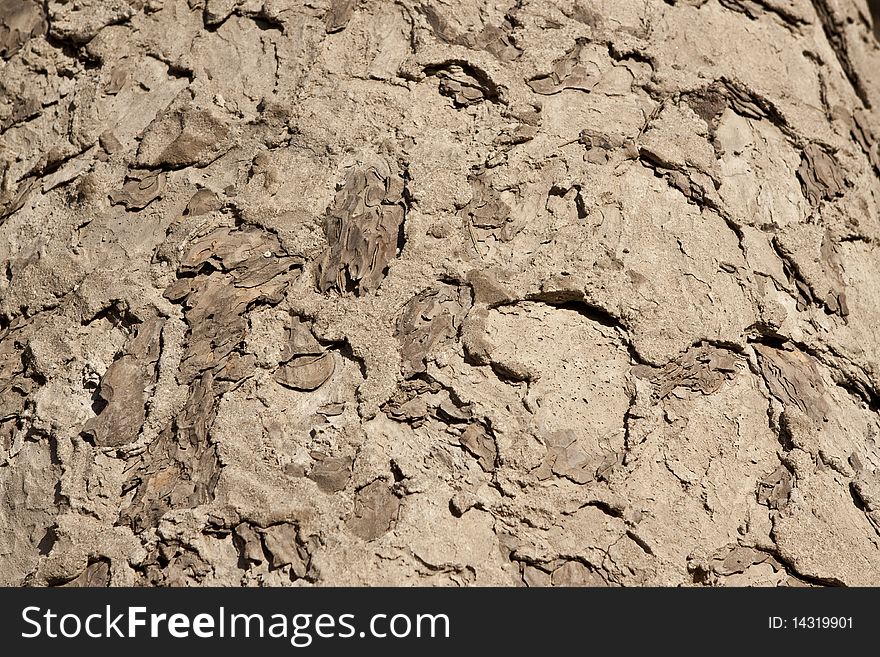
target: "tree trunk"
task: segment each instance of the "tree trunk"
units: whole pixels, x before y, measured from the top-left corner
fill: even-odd
[[[880,251],[880,43],[874,28],[880,2],[860,0],[399,0],[319,0],[291,5],[230,0],[1,0],[0,13],[0,583],[47,585],[319,584],[606,585],[880,585]]]

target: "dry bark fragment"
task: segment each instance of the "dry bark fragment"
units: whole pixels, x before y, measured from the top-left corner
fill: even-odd
[[[0,58],[9,59],[32,37],[45,34],[48,26],[42,4],[33,0],[5,0],[0,6]]]
[[[456,107],[463,107],[480,102],[486,99],[486,93],[480,82],[471,76],[460,66],[451,65],[438,72],[440,79],[439,91],[442,95],[451,97]]]
[[[498,25],[486,23],[479,32],[459,33],[438,11],[435,7],[422,4],[417,7],[424,16],[430,28],[436,37],[447,43],[460,45],[468,48],[487,51],[493,55],[501,61],[507,62],[515,60],[521,55],[522,51],[516,44],[511,34],[514,28],[513,23],[507,17]]]
[[[382,410],[391,418],[397,421],[411,423],[413,427],[419,427],[429,415],[430,411],[427,399],[442,388],[435,382],[419,378],[405,381],[399,388],[396,394],[383,405]]]
[[[347,485],[351,477],[351,468],[353,461],[351,457],[347,456],[330,457],[318,452],[313,452],[312,457],[318,462],[312,468],[308,475],[324,493],[333,493],[343,490]]]
[[[269,556],[270,567],[274,569],[290,566],[293,573],[297,578],[303,578],[307,573],[310,556],[300,542],[296,525],[289,523],[281,523],[262,530],[263,547]]]
[[[111,203],[115,205],[120,204],[124,205],[127,210],[140,210],[157,198],[161,197],[165,187],[166,175],[162,172],[146,172],[140,173],[130,172],[120,191],[110,194]]]
[[[330,8],[325,19],[326,32],[329,34],[343,30],[353,16],[356,4],[356,0],[332,0]]]
[[[212,566],[197,552],[189,546],[175,541],[171,542],[164,542],[159,544],[159,553],[163,561],[167,561],[167,565],[161,574],[163,586],[189,586],[193,584],[201,584],[204,580],[213,570]]]
[[[110,79],[104,89],[104,92],[109,95],[115,95],[122,91],[130,76],[130,72],[128,68],[124,66],[117,66],[111,71]]]
[[[4,176],[2,188],[0,186],[0,224],[2,224],[4,219],[21,209],[27,201],[30,193],[36,185],[36,178],[30,177],[19,181],[17,185],[8,184],[8,180]]]
[[[557,431],[546,436],[547,453],[544,462],[533,473],[541,480],[547,479],[554,475],[564,477],[578,484],[585,484],[595,480],[603,459],[587,452],[579,445],[577,435],[570,431]]]
[[[757,502],[767,506],[771,509],[781,509],[787,504],[793,487],[793,478],[790,472],[784,465],[780,465],[776,470],[768,475],[758,482],[757,489]]]
[[[604,579],[592,569],[577,561],[569,560],[552,572],[550,577],[552,586],[573,587],[607,587],[608,585]]]
[[[8,457],[14,456],[16,451],[21,448],[21,419],[24,415],[27,398],[35,386],[33,380],[27,376],[23,367],[21,350],[16,339],[18,331],[1,334],[0,342],[0,464],[4,463]]]
[[[743,85],[737,82],[729,80],[722,80],[719,84],[719,88],[721,88],[727,96],[730,107],[739,114],[745,117],[759,119],[768,117],[768,110],[773,110],[764,99],[759,97]]]
[[[838,314],[842,317],[848,317],[849,309],[843,276],[843,270],[837,248],[830,230],[826,230],[820,249],[820,261],[827,276],[834,283],[821,300],[829,312]]]
[[[792,0],[721,0],[722,5],[732,10],[741,12],[756,20],[769,13],[775,14],[785,23],[793,28],[809,23],[810,19],[803,10],[802,6]]]
[[[298,318],[294,318],[291,326],[287,327],[287,340],[282,350],[280,362],[285,362],[296,356],[321,354],[323,350],[306,324]]]
[[[325,217],[324,230],[328,245],[319,263],[317,285],[320,292],[326,292],[335,287],[341,293],[352,291],[359,295],[376,289],[386,274],[387,267],[396,254],[400,232],[405,218],[403,198],[404,183],[402,178],[392,171],[384,160],[372,166],[351,168]]]
[[[258,534],[250,524],[246,523],[241,523],[235,527],[233,534],[233,541],[236,546],[243,561],[247,564],[260,565],[264,560],[265,556],[263,550],[262,542]]]
[[[397,321],[395,334],[401,345],[401,368],[405,379],[426,371],[425,358],[440,343],[457,335],[462,320],[471,305],[467,288],[443,285],[437,288],[427,290],[415,296],[406,303]]]
[[[852,135],[867,156],[869,161],[874,168],[876,173],[880,176],[880,141],[871,126],[871,121],[867,112],[863,108],[859,108],[853,111],[853,119],[851,131]]]
[[[146,582],[154,586],[180,587],[185,586],[202,585],[207,577],[214,571],[213,566],[204,559],[195,551],[187,546],[176,543],[160,542],[143,566]]]
[[[725,381],[732,380],[738,372],[741,359],[727,350],[715,348],[709,345],[702,344],[691,348],[679,358],[667,364],[657,373],[649,372],[658,388],[657,397],[663,399],[669,396],[679,387],[707,395],[718,391]]]
[[[267,251],[274,255],[278,246],[274,236],[270,236],[258,229],[248,228],[241,230],[223,227],[214,230],[194,242],[181,260],[181,272],[198,271],[206,264],[211,264],[214,268],[226,271],[231,271],[250,258]]]
[[[222,203],[214,192],[207,189],[203,189],[196,192],[190,199],[185,210],[184,214],[188,216],[199,216],[222,208]]]
[[[389,530],[398,517],[400,501],[383,480],[377,480],[356,491],[353,512],[346,522],[348,529],[357,536],[367,541],[375,540]]]
[[[616,134],[607,134],[587,128],[581,131],[576,141],[584,145],[586,149],[584,160],[594,164],[606,164],[609,160],[613,151],[626,146],[632,160],[638,157],[639,151],[632,140]]]
[[[305,324],[297,319],[292,327],[288,329],[289,339],[282,352],[282,363],[275,374],[275,380],[284,386],[303,391],[312,391],[322,386],[333,374],[335,370],[335,358],[331,352],[326,352],[319,344]]]
[[[515,235],[515,229],[511,219],[511,208],[502,200],[501,196],[491,185],[488,178],[485,174],[481,174],[471,179],[473,194],[471,200],[461,209],[459,213],[469,230],[476,228],[480,229],[500,240],[506,242],[511,240]],[[478,248],[475,242],[474,247]]]
[[[157,318],[149,320],[140,326],[124,348],[122,356],[112,363],[102,378],[97,395],[105,405],[98,414],[83,426],[82,433],[90,437],[95,444],[102,447],[116,447],[136,440],[145,418],[146,389],[155,382],[157,375],[156,366],[160,351],[160,335],[165,320]]]
[[[784,404],[791,404],[798,408],[801,412],[817,421],[822,421],[830,409],[825,395],[825,388],[816,365],[810,357],[799,351],[785,351],[764,345],[755,345],[761,370],[771,393]]]
[[[110,560],[101,558],[88,564],[84,571],[74,579],[61,585],[64,587],[79,588],[77,587],[87,587],[91,588],[98,587],[105,587],[109,586],[110,580]]]
[[[131,504],[121,512],[120,521],[129,525],[137,533],[155,525],[167,511],[180,508],[194,508],[211,500],[219,474],[219,463],[215,448],[209,440],[209,431],[216,415],[216,403],[220,393],[211,374],[207,373],[197,379],[190,385],[184,409],[160,434],[150,445],[134,466],[134,472],[124,486],[125,491],[136,489]]]
[[[473,36],[468,35],[463,38],[463,45],[489,52],[501,61],[506,62],[514,61],[522,54],[522,50],[517,46],[511,34],[514,28],[510,20],[505,18],[500,25],[486,24],[481,31]]]
[[[238,4],[237,0],[207,0],[204,4],[203,18],[205,25],[210,26],[220,25],[233,14],[236,9]]]
[[[438,396],[440,402],[435,408],[435,413],[438,418],[446,422],[465,423],[473,419],[473,413],[471,405],[462,403],[458,400],[453,398],[448,390],[442,390]]]
[[[396,404],[391,403],[385,407],[385,410],[392,419],[402,422],[410,422],[414,428],[422,425],[428,414],[428,406],[426,401],[420,397],[415,398]]]
[[[769,562],[777,570],[784,569],[773,556],[763,551],[748,547],[731,544],[718,549],[711,557],[711,567],[718,575],[727,576],[746,572],[751,566]]]
[[[145,168],[204,166],[215,160],[232,146],[231,131],[225,119],[213,110],[184,107],[158,116],[146,129],[139,146],[137,156],[138,165]]]
[[[880,478],[878,478],[877,473],[861,470],[856,476],[850,484],[850,488],[853,494],[863,506],[866,515],[869,521],[877,533],[880,534]]]
[[[480,466],[485,472],[489,472],[493,471],[498,457],[497,452],[497,447],[494,439],[486,429],[480,424],[469,424],[463,433],[459,436],[459,441],[462,446],[477,459]]]
[[[99,143],[107,154],[112,154],[121,150],[123,146],[113,132],[108,130],[103,133],[99,136]]]
[[[596,86],[600,79],[599,75],[591,71],[580,62],[583,45],[578,42],[566,55],[555,61],[551,70],[547,74],[539,75],[527,82],[534,92],[543,95],[552,95],[567,89],[574,89],[589,92]]]
[[[547,587],[551,586],[551,574],[543,570],[529,564],[522,564],[522,581],[529,587]]]
[[[325,353],[318,355],[300,356],[293,359],[279,368],[275,375],[275,380],[287,387],[304,391],[312,391],[323,385],[332,375],[335,369],[335,361],[331,353]]]
[[[228,370],[233,352],[240,348],[247,331],[247,321],[244,315],[251,306],[259,302],[275,304],[281,300],[288,283],[287,272],[303,263],[301,258],[288,255],[281,246],[276,236],[256,228],[249,227],[242,229],[219,228],[193,243],[181,261],[179,279],[165,290],[164,296],[171,301],[184,304],[186,320],[190,328],[186,353],[180,365],[180,379],[189,382],[206,370],[213,369],[219,378],[232,379],[234,371]],[[239,359],[232,365],[243,374],[249,374],[242,369],[247,361]],[[333,364],[321,363],[324,369]]]
[[[813,207],[817,207],[822,200],[829,200],[843,195],[845,183],[836,161],[824,150],[812,142],[804,148],[801,163],[797,172],[798,176],[801,181],[804,195]]]
[[[338,416],[344,413],[346,405],[344,402],[333,402],[326,404],[324,404],[318,408],[318,413],[327,417],[331,417]]]

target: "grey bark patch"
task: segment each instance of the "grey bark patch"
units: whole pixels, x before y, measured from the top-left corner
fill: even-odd
[[[469,75],[459,66],[451,66],[437,74],[440,78],[439,90],[442,95],[450,97],[457,107],[464,107],[486,100],[486,92],[479,81]]]
[[[536,588],[547,587],[551,586],[550,574],[544,570],[528,564],[521,564],[521,575],[523,583],[527,586]]]
[[[275,375],[275,380],[283,385],[297,390],[310,391],[317,389],[330,379],[335,369],[335,360],[331,352],[317,355],[297,356],[287,363],[281,366]]]
[[[515,60],[522,54],[522,50],[518,47],[512,35],[514,24],[507,17],[498,25],[487,23],[478,34],[464,36],[464,45],[474,48],[488,51],[501,61],[508,62]]]
[[[99,140],[100,145],[108,155],[110,155],[121,150],[122,146],[118,139],[112,131],[106,131],[100,135]]]
[[[852,492],[855,497],[862,506],[867,518],[876,532],[880,535],[880,477],[876,471],[871,472],[863,470],[857,473],[856,477],[851,481],[850,486]]]
[[[874,130],[868,113],[863,108],[858,108],[853,111],[851,134],[868,158],[876,173],[880,176],[880,140]],[[880,20],[877,20],[875,26],[880,26]]]
[[[564,563],[553,571],[550,576],[550,586],[573,587],[603,587],[607,586],[607,582],[592,569],[577,561],[570,560]]]
[[[487,174],[481,173],[471,178],[472,195],[471,200],[458,212],[470,234],[474,249],[481,254],[478,235],[482,237],[490,235],[503,242],[510,242],[516,234],[519,228],[512,220],[510,206],[502,199],[501,194],[492,187],[491,180]]]
[[[288,331],[289,338],[281,353],[281,364],[275,374],[275,380],[286,387],[303,391],[312,391],[320,387],[330,379],[336,369],[336,360],[332,352],[327,352],[319,345],[306,325],[297,319]]]
[[[17,185],[3,185],[0,189],[0,226],[6,218],[24,207],[28,200],[30,194],[36,185],[36,178],[30,177],[19,181]]]
[[[522,54],[522,50],[518,47],[512,34],[514,26],[511,20],[516,11],[511,12],[499,23],[484,22],[481,29],[465,31],[456,29],[436,7],[425,4],[419,4],[417,9],[424,17],[434,35],[439,39],[450,44],[455,44],[478,50],[484,50],[492,54],[500,61],[507,62],[515,60]]]
[[[382,406],[382,410],[391,418],[399,422],[410,423],[414,428],[420,426],[430,417],[448,424],[465,424],[475,419],[472,405],[452,396],[451,392],[429,376],[419,375],[418,377],[404,381],[393,396]]]
[[[199,585],[203,584],[212,571],[212,566],[193,549],[176,541],[159,542],[141,566],[145,581],[153,586],[177,587]]]
[[[543,464],[532,473],[540,480],[548,479],[553,475],[564,477],[578,484],[586,484],[596,479],[598,472],[603,465],[605,460],[603,455],[589,453],[579,444],[577,435],[573,432],[565,431],[558,431],[545,436],[547,451]]]
[[[751,566],[769,562],[777,570],[783,570],[783,566],[771,555],[763,551],[753,548],[732,544],[718,549],[712,556],[711,561],[713,570],[719,575],[727,576],[746,572]]]
[[[195,193],[188,202],[184,213],[189,216],[200,216],[218,210],[222,208],[222,203],[215,193],[207,189],[202,189]]]

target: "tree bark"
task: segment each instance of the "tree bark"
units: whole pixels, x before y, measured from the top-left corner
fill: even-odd
[[[10,585],[364,585],[880,585],[880,293],[880,37],[877,0],[458,0],[318,0],[306,4],[209,0],[5,0],[0,6],[0,565],[0,583]]]

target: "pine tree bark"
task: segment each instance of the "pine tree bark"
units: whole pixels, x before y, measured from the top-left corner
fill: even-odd
[[[880,267],[880,3],[875,0],[429,0],[256,3],[239,0],[1,0],[0,5],[0,477],[0,583],[10,585],[359,584],[529,585],[880,585]]]

